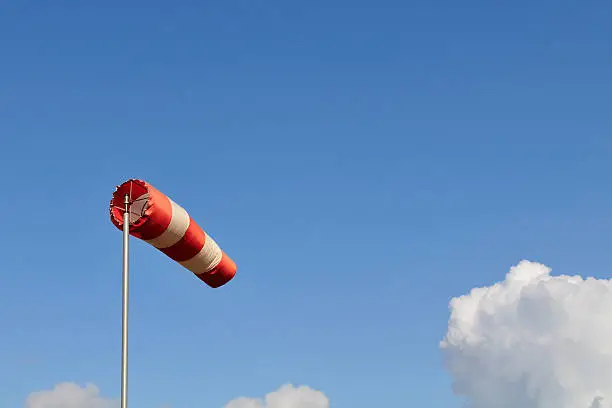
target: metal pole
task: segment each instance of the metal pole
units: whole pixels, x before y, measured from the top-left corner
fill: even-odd
[[[129,283],[129,233],[130,219],[129,217],[130,195],[126,194],[124,198],[123,236],[123,290],[122,325],[122,347],[121,370],[121,408],[127,408],[128,364],[128,317]]]

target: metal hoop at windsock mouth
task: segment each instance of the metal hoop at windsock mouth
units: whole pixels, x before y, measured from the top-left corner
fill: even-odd
[[[150,244],[193,273],[206,284],[211,287],[215,288],[225,285],[235,276],[237,269],[236,264],[198,224],[193,220],[186,210],[177,204],[164,194],[145,181],[136,179],[130,179],[117,187],[110,202],[110,217],[113,224],[119,229],[123,229],[124,215],[125,208],[124,197],[129,194],[129,234]]]

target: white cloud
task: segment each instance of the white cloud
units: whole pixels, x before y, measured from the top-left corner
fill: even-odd
[[[58,384],[53,390],[35,392],[29,395],[25,404],[26,408],[119,408],[119,401],[105,398],[100,395],[99,390],[96,386],[89,384],[83,387],[73,383]],[[224,408],[329,408],[329,401],[323,393],[304,386],[283,385],[279,390],[267,394],[263,400],[243,397],[235,399],[226,404]]]
[[[488,287],[473,289],[469,294],[453,299],[450,304],[451,314],[446,335],[441,344],[446,366],[453,379],[453,387],[456,393],[464,397],[470,408],[612,408],[612,281],[576,276],[551,276],[549,267],[536,263],[523,261],[510,270],[504,281]]]
[[[289,384],[282,387],[277,391],[267,394],[263,400],[243,397],[232,400],[224,408],[330,408],[330,403],[327,397],[321,392],[305,386],[295,387]]]
[[[119,407],[118,401],[105,398],[99,394],[99,390],[95,385],[89,384],[83,387],[73,383],[63,383],[55,386],[55,389],[36,392],[29,395],[25,403],[26,408],[115,408]]]

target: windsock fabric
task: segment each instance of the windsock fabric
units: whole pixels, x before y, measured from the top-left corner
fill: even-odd
[[[193,273],[210,287],[217,288],[227,283],[235,276],[237,268],[233,260],[226,255],[217,244],[190,216],[184,209],[158,190],[145,181],[134,179],[130,179],[116,188],[110,203],[110,217],[113,224],[119,229],[123,230],[124,206],[125,193],[130,195],[130,209],[129,218],[131,235],[150,244]]]

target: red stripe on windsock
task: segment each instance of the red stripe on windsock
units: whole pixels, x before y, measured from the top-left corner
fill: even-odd
[[[147,184],[148,194],[149,192],[148,207],[146,213],[148,217],[147,221],[140,230],[135,232],[140,234],[139,238],[146,240],[150,240],[158,237],[167,229],[170,224],[172,216],[172,209],[170,199],[164,194],[150,185]]]
[[[186,261],[192,258],[199,253],[202,248],[203,248],[206,237],[204,232],[194,220],[190,216],[189,221],[189,226],[186,232],[179,242],[167,248],[159,249],[172,259],[178,262]]]
[[[207,273],[201,274],[196,274],[196,276],[208,285],[214,288],[219,287],[225,284],[231,280],[235,276],[237,269],[237,267],[233,260],[223,252],[222,255],[221,262],[211,271]]]

